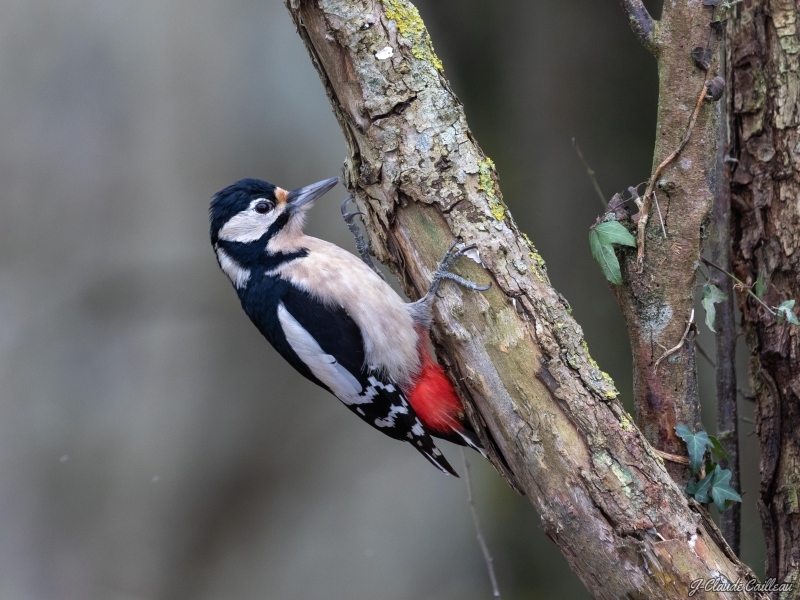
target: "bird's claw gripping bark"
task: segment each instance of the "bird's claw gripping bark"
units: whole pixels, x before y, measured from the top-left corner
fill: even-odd
[[[343,218],[354,237],[357,249],[362,261],[366,264],[383,279],[385,279],[381,271],[373,263],[370,256],[370,244],[365,240],[361,231],[353,219],[358,215],[364,217],[361,211],[348,212],[347,205],[354,200],[352,196],[348,196],[343,202],[341,206],[341,210]]]
[[[475,244],[458,248],[459,243],[458,239],[448,250],[438,265],[427,293],[419,300],[408,305],[408,309],[412,317],[425,331],[429,331],[433,319],[432,308],[435,297],[443,281],[450,280],[463,287],[475,291],[487,291],[492,285],[482,286],[450,272],[450,269],[457,259],[475,248]]]
[[[428,295],[436,294],[443,280],[448,279],[467,289],[475,291],[485,291],[491,288],[491,283],[485,286],[482,286],[476,283],[454,274],[449,270],[458,258],[464,255],[471,250],[475,249],[476,245],[469,245],[458,249],[459,242],[457,239],[447,251],[438,265],[428,292]]]

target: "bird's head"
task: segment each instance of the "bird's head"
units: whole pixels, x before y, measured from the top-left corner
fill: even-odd
[[[258,242],[265,247],[269,240],[279,233],[300,234],[304,223],[306,210],[312,206],[313,201],[331,189],[339,182],[339,178],[331,178],[291,191],[287,191],[265,181],[254,179],[243,179],[215,194],[210,205],[210,232],[212,244],[216,246],[221,241],[244,243]]]

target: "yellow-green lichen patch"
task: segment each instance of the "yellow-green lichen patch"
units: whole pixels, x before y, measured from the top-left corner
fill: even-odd
[[[535,246],[526,233],[522,232],[521,235],[524,240],[529,247],[533,252],[536,252]]]
[[[581,346],[586,354],[588,361],[593,368],[599,370],[599,366],[597,362],[590,356],[588,345],[585,340],[581,340]]]
[[[527,234],[523,232],[521,236],[529,249],[529,256],[535,265],[541,270],[545,270],[546,266],[545,262],[543,258],[539,253],[532,241]],[[539,280],[543,281],[541,275],[537,272],[536,274]]]
[[[621,429],[625,431],[632,431],[634,428],[627,414],[623,413],[619,421]]]
[[[490,209],[493,215],[498,221],[503,221],[505,214],[505,209],[496,199],[490,202]]]
[[[535,251],[531,251],[529,254],[530,258],[534,261],[539,268],[545,268],[545,262],[543,258],[539,253]]]
[[[438,71],[443,72],[443,64],[434,51],[430,37],[417,8],[406,0],[382,0],[388,18],[396,23],[399,34],[411,42],[412,55],[416,58],[427,62],[434,66]]]
[[[606,383],[611,389],[606,392],[606,397],[611,398],[615,398],[618,394],[616,390],[614,382],[610,375],[603,371],[601,371],[601,375],[603,379],[604,383]]]
[[[618,395],[613,379],[605,372],[600,369],[598,364],[590,355],[588,345],[584,338],[581,342],[581,346],[592,369],[599,373],[599,374],[602,379],[603,385],[598,391],[602,391],[605,398],[610,400],[616,398]],[[592,375],[593,380],[596,375]],[[595,389],[599,389],[596,386]]]
[[[479,161],[479,180],[478,191],[485,193],[489,204],[491,213],[498,221],[502,221],[505,216],[505,208],[497,197],[495,189],[495,183],[492,175],[495,169],[495,165],[491,159],[487,157]]]

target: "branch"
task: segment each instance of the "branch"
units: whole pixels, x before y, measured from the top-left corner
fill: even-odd
[[[480,295],[447,286],[435,304],[434,336],[439,357],[448,369],[495,467],[525,493],[542,518],[542,528],[564,553],[570,565],[596,597],[686,598],[693,580],[718,574],[730,581],[754,579],[753,573],[738,561],[700,513],[693,509],[620,403],[612,381],[589,356],[582,331],[555,289],[551,287],[541,256],[516,225],[503,201],[494,165],[481,150],[468,127],[461,104],[453,94],[417,10],[406,0],[364,3],[356,0],[286,0],[294,22],[319,72],[350,149],[343,176],[363,213],[376,256],[395,271],[409,296],[416,299],[427,289],[439,258],[457,236],[477,247],[479,264],[465,259],[460,265],[464,276],[494,283],[492,289]],[[714,597],[733,598],[724,592]]]
[[[641,0],[620,0],[620,3],[628,18],[632,30],[641,43],[655,56],[658,52],[658,48],[655,40],[654,31],[654,21]]]

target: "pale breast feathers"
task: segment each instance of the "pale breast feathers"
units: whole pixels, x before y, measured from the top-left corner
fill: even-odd
[[[270,251],[285,251],[291,248],[304,247],[309,251],[308,257],[290,262],[278,268],[280,275],[325,304],[340,305],[357,324],[362,334],[367,364],[382,370],[394,381],[404,387],[409,385],[419,369],[419,358],[417,352],[417,336],[412,319],[402,298],[385,282],[360,260],[350,253],[330,243],[308,236],[282,240],[277,236],[269,244]]]

